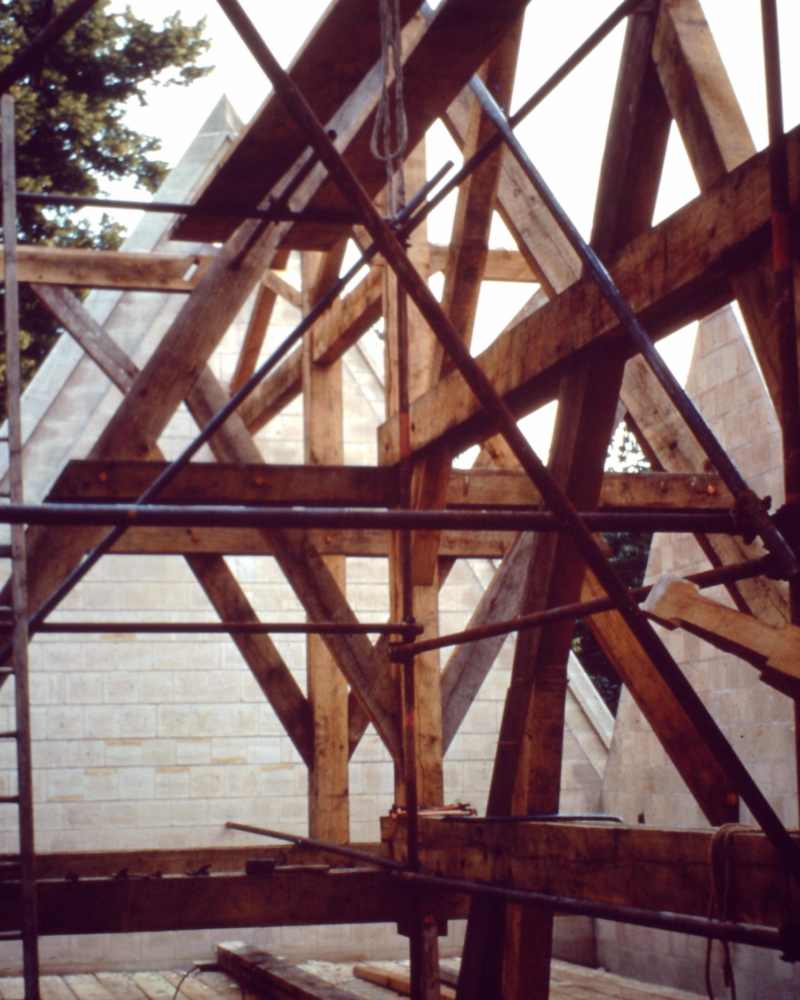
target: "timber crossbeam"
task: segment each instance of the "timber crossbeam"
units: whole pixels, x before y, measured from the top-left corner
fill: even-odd
[[[516,822],[512,819],[497,822],[421,819],[419,825],[421,863],[424,869],[448,877],[478,881],[563,896],[702,917],[708,916],[713,881],[709,859],[713,831],[660,829],[609,823]],[[731,920],[779,928],[800,903],[800,889],[787,873],[764,833],[755,830],[732,834],[729,852]],[[405,860],[405,834],[402,820],[382,818],[382,837],[394,858]],[[800,845],[800,835],[793,834],[795,842]]]

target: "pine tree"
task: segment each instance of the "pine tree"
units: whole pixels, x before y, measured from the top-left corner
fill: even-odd
[[[133,98],[146,105],[147,84],[187,86],[213,69],[197,65],[210,43],[203,37],[204,21],[185,26],[177,13],[167,17],[159,29],[134,16],[130,8],[118,13],[108,12],[109,0],[102,0],[48,52],[42,63],[10,90],[16,101],[17,179],[19,191],[95,196],[101,193],[102,180],[135,179],[136,185],[152,193],[167,173],[167,164],[153,156],[160,149],[159,139],[130,130],[124,123],[124,105]],[[124,235],[124,227],[104,215],[99,224],[75,218],[76,209],[19,205],[18,239],[22,242],[59,246],[117,249]],[[4,67],[37,34],[53,14],[68,4],[66,0],[16,0],[0,7],[0,68]],[[59,333],[56,322],[23,284],[20,303],[24,379],[28,381]]]

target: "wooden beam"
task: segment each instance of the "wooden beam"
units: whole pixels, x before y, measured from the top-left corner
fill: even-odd
[[[651,335],[656,339],[730,300],[731,291],[720,269],[769,223],[768,167],[765,154],[758,154],[701,196],[657,226],[636,238],[620,254],[610,272]],[[529,412],[553,397],[558,367],[575,353],[600,349],[621,335],[619,326],[591,279],[582,279],[498,338],[476,360],[516,413]],[[481,420],[478,405],[457,374],[453,373],[412,405],[410,416],[412,449],[416,451],[447,439],[461,447],[485,436],[489,430]],[[788,134],[793,205],[800,196],[800,129]],[[396,424],[388,422],[379,429],[379,453],[382,464],[394,464],[397,454]]]
[[[392,506],[397,496],[397,470],[393,467],[357,466],[243,465],[191,462],[161,496],[166,503],[350,506],[379,507]],[[732,508],[732,498],[718,475],[713,473],[663,472],[610,473],[605,473],[598,507],[611,510],[726,510]],[[163,461],[133,462],[71,460],[48,493],[47,502],[125,502],[135,500],[167,466]],[[447,505],[450,509],[490,508],[517,509],[536,508],[541,502],[541,496],[521,469],[472,468],[450,470]]]
[[[142,253],[118,251],[22,245],[18,247],[19,261],[19,280],[31,283],[74,286],[84,288],[108,288],[129,290],[190,293],[214,259],[208,254]],[[2,263],[0,263],[0,281],[2,281]]]
[[[628,18],[598,186],[591,242],[600,257],[608,263],[629,241],[651,226],[669,131],[669,113],[649,55],[656,21],[652,6]],[[550,461],[563,480],[568,495],[577,508],[590,510],[599,500],[606,457],[614,428],[626,353],[622,345],[613,343],[603,357],[603,379],[596,379],[592,362],[578,362],[562,382]],[[567,684],[567,666],[575,623],[544,629],[540,637],[520,635],[515,655],[532,662],[533,683],[519,778],[527,783],[526,791],[516,790],[524,813],[559,812]],[[510,907],[507,919],[509,930],[503,969],[506,992],[512,997],[548,1000],[553,938],[553,912]],[[564,536],[543,546],[542,556],[552,547],[552,566],[543,572],[542,559],[531,569],[532,611],[578,600],[587,567]]]
[[[664,829],[618,824],[513,823],[482,824],[452,821],[420,820],[421,865],[448,876],[500,883],[519,888],[617,904],[707,917],[711,888],[709,853],[713,830]],[[800,902],[800,887],[787,884],[783,867],[763,832],[733,833],[730,851],[730,919],[773,927],[782,926],[789,899]],[[393,857],[404,857],[404,836],[401,824],[382,818],[382,838],[391,844]]]
[[[324,924],[395,923],[406,913],[406,891],[384,871],[332,869],[328,873],[315,868],[306,874],[296,869],[263,878],[234,874],[200,877],[172,876],[150,879],[91,878],[78,880],[39,881],[37,887],[41,935],[150,932],[214,928],[303,926]],[[19,928],[19,883],[0,882],[0,932]],[[436,915],[444,919],[460,917],[466,911],[460,897],[431,901]],[[258,858],[260,851],[254,848],[251,855]]]
[[[532,273],[536,276],[549,296],[561,291],[575,280],[581,269],[575,253],[561,233],[551,215],[545,208],[525,175],[511,154],[506,152],[503,157],[503,165],[498,188],[497,209],[515,240]],[[441,118],[459,148],[463,148],[467,137],[472,94],[468,86],[459,94]]]
[[[130,876],[179,875],[185,875],[187,871],[205,869],[212,875],[224,873],[244,873],[246,862],[253,858],[271,858],[277,866],[319,865],[326,864],[332,867],[342,867],[345,863],[340,856],[315,849],[287,844],[278,845],[255,842],[259,845],[178,849],[144,849],[138,850],[37,853],[37,877],[43,881],[83,878],[111,878],[125,869]],[[5,877],[15,878],[18,868],[18,856],[0,854],[0,863]],[[351,846],[384,857],[388,857],[388,847],[379,842],[351,844]]]
[[[675,697],[632,636],[619,612],[610,611],[594,616],[588,620],[599,643],[608,656],[634,701],[653,730],[669,758],[710,822],[716,825],[735,820],[738,812],[738,799],[718,764],[709,754],[693,729],[680,702]],[[591,600],[606,594],[591,574],[586,574],[581,593],[581,600]]]
[[[347,681],[339,670],[333,655],[321,636],[308,635],[306,639],[307,687],[313,722],[313,755],[310,763],[308,799],[309,836],[335,843],[347,843],[349,839],[349,746]],[[307,465],[340,465],[344,459],[344,443],[342,365],[341,360],[324,367],[314,363],[315,333],[313,329],[304,335],[302,351],[304,458]],[[308,312],[325,291],[340,269],[346,245],[344,240],[326,256],[307,252],[302,254],[303,312]],[[320,556],[342,593],[346,595],[346,562],[344,556]]]
[[[701,190],[705,191],[755,154],[755,146],[725,68],[698,0],[666,0],[661,5],[653,52],[660,79]],[[781,368],[773,322],[774,290],[771,255],[766,247],[732,264],[730,280],[734,294],[740,305],[763,376],[778,414],[780,410]]]
[[[430,328],[390,268],[385,267],[383,281],[385,370],[384,385],[386,417],[398,414],[400,404],[400,336],[405,340],[405,391],[409,400],[416,398],[427,388],[436,349],[436,341]],[[443,753],[440,678],[440,656],[437,649],[414,658],[414,705],[403,704],[403,711],[414,714],[414,770],[419,804],[424,807],[444,804]],[[416,535],[411,538],[411,579],[404,581],[401,533],[390,533],[389,562],[390,612],[394,620],[403,620],[410,599],[413,617],[425,627],[424,637],[434,637],[439,633],[437,560],[434,556],[431,572],[434,578],[419,579],[415,569],[418,559]],[[407,157],[404,166],[408,195],[413,196],[425,183],[427,171],[424,142],[420,142]],[[430,273],[427,228],[426,223],[411,234],[408,251],[409,260],[426,283]],[[411,772],[411,763],[404,760],[404,767],[395,771],[395,801],[405,803],[405,777]],[[423,977],[430,986],[426,963],[422,961]],[[403,592],[406,584],[412,589],[410,595]],[[401,305],[405,321],[401,331]],[[422,939],[427,941],[423,920]]]
[[[230,530],[203,527],[187,528],[161,528],[135,527],[127,530],[111,551],[121,554],[175,554],[274,555],[275,551],[268,539],[255,529]],[[325,555],[338,555],[383,558],[388,556],[388,532],[370,529],[333,531],[320,529],[308,531],[308,536],[317,551]],[[440,557],[445,559],[468,558],[502,559],[513,543],[515,533],[460,531],[446,533],[441,540]]]
[[[304,761],[308,764],[312,758],[311,722],[309,705],[269,635],[247,635],[235,634],[232,638]],[[69,332],[101,367],[123,393],[129,392],[140,371],[99,324],[95,322],[76,297],[65,288],[36,285],[34,290]],[[188,563],[222,620],[258,622],[258,618],[221,555],[201,555],[193,553],[186,556]],[[188,409],[202,421],[209,418],[203,390],[213,393],[213,378],[207,369],[187,398]],[[144,473],[151,483],[155,476],[145,467]],[[133,495],[134,500],[144,492],[145,486]],[[161,453],[156,446],[154,453],[161,458]],[[162,470],[167,464],[162,462],[158,464]]]
[[[215,209],[247,211],[259,205],[306,148],[307,142],[276,95],[270,93],[249,124],[240,134],[223,161],[212,176],[197,200],[198,207],[209,209],[209,216],[187,216],[178,224],[173,239],[215,242],[227,240],[237,228],[238,220],[212,215]],[[290,75],[320,120],[326,124],[353,91],[380,56],[380,32],[372,0],[345,0],[326,10],[309,35],[290,67]],[[419,5],[412,0],[401,0],[401,21],[407,22]],[[341,58],[343,52],[347,53],[346,61]]]
[[[325,642],[390,752],[399,756],[400,750],[398,695],[391,675],[387,655],[377,652],[366,635],[325,635]],[[288,581],[312,621],[354,622],[358,620],[308,533],[288,530],[263,531],[263,533]],[[234,413],[209,443],[217,459],[253,464],[262,461],[261,453],[238,415]],[[193,409],[193,415],[200,426],[223,406],[227,398],[222,387],[207,370],[202,380],[197,383],[195,395],[202,398],[202,414]]]

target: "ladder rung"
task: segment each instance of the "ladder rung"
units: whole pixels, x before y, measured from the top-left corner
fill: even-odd
[[[12,558],[12,549],[10,545],[0,545],[0,558]]]
[[[17,731],[8,731],[4,732],[0,732],[0,739],[18,739],[19,735]]]
[[[0,667],[0,676],[10,675],[15,673],[14,667]]]
[[[0,804],[19,804],[19,796],[0,796]]]
[[[5,941],[20,940],[23,936],[21,931],[4,931],[0,933],[0,941]]]

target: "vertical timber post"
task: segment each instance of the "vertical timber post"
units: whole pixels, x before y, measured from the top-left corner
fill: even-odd
[[[25,1000],[39,1000],[38,938],[32,776],[29,683],[28,678],[28,642],[25,525],[19,524],[11,528],[12,567],[13,667],[15,686],[16,738],[18,775],[17,798],[19,820],[20,880]],[[0,100],[0,125],[2,149],[3,247],[5,273],[4,314],[6,341],[6,402],[8,422],[10,499],[12,503],[23,504],[21,405],[21,378],[16,238],[15,116],[13,98],[4,94]]]
[[[308,635],[306,639],[308,695],[313,715],[313,758],[309,773],[309,833],[311,837],[337,843],[349,843],[349,772],[348,693],[346,680],[321,635]],[[305,463],[316,465],[338,465],[344,461],[343,427],[342,361],[323,367],[313,361],[314,327],[304,335],[302,362]],[[338,271],[344,249],[343,245],[326,256],[304,251],[302,258],[303,311],[307,314],[319,298],[320,285],[324,289],[332,282],[328,270]],[[346,557],[330,554],[322,559],[344,594],[346,586]]]

